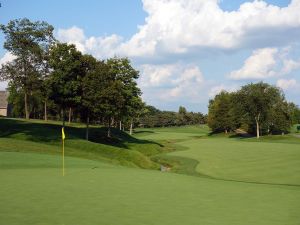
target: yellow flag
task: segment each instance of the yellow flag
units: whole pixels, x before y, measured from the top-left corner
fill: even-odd
[[[64,128],[62,128],[62,140],[66,139],[65,138]]]

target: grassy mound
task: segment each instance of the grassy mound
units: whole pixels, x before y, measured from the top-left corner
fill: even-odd
[[[162,146],[156,142],[144,140],[140,140],[132,137],[126,133],[112,128],[113,139],[106,139],[106,128],[102,127],[91,127],[90,132],[91,141],[84,140],[85,134],[85,127],[78,125],[76,126],[66,126],[65,131],[67,138],[65,142],[65,152],[67,156],[74,156],[89,159],[108,161],[117,164],[135,167],[155,169],[159,169],[159,165],[151,160],[148,156],[162,152],[163,150]],[[29,121],[10,119],[2,119],[0,121],[0,151],[34,152],[52,154],[60,154],[61,150],[61,125],[53,122],[48,123],[44,123],[41,121]]]

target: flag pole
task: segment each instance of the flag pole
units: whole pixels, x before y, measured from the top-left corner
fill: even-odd
[[[65,167],[64,163],[65,165],[64,158],[64,140],[62,140],[62,145],[63,143],[62,150],[63,148],[62,152],[63,156],[62,155],[63,159],[63,166],[62,171],[63,177],[65,174]]]
[[[62,127],[62,174],[64,177],[65,173],[65,166],[64,151],[64,142],[65,138],[64,127]]]

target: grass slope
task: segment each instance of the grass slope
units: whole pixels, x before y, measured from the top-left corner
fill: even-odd
[[[149,159],[148,155],[160,153],[163,150],[160,144],[150,141],[145,141],[134,138],[123,132],[114,129],[113,132],[115,138],[111,140],[105,139],[106,128],[92,127],[90,130],[91,141],[84,140],[85,134],[85,128],[79,125],[66,127],[65,131],[67,138],[65,142],[65,152],[67,156],[75,156],[89,159],[102,160],[126,166],[145,168],[158,169],[159,165]],[[40,153],[55,154],[60,154],[61,150],[61,126],[55,122],[43,123],[40,121],[32,121],[28,122],[23,120],[5,119],[1,118],[0,121],[0,151],[38,152]]]

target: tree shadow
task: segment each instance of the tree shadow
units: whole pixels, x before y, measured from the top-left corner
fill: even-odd
[[[150,131],[143,130],[139,131],[136,131],[133,133],[137,134],[150,133],[156,133],[154,131]]]
[[[57,142],[61,141],[61,130],[62,126],[58,124],[43,123],[27,121],[19,120],[15,119],[1,118],[0,121],[0,137],[13,138],[37,142]],[[164,146],[154,141],[144,140],[138,139],[133,137],[127,133],[119,130],[115,128],[111,128],[112,137],[110,138],[107,137],[107,127],[90,127],[89,130],[89,141],[118,147],[128,149],[128,145],[133,143],[138,144],[147,144],[151,143],[162,147]],[[65,126],[65,133],[67,139],[80,139],[85,140],[86,131],[85,127],[79,127]]]

